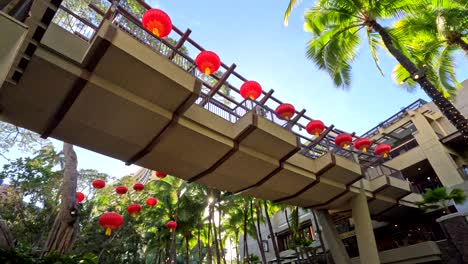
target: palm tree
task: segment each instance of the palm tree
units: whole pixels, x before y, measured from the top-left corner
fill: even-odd
[[[443,208],[445,213],[449,215],[450,211],[449,206],[452,201],[457,204],[463,204],[467,199],[466,195],[464,194],[463,190],[454,188],[449,194],[445,187],[439,187],[432,190],[427,190],[423,195],[423,200],[417,203],[418,206],[423,209],[439,209]]]
[[[468,9],[455,2],[449,1],[435,1],[432,5],[428,5],[423,12],[408,15],[396,22],[394,28],[391,32],[394,37],[400,41],[401,45],[407,49],[418,68],[424,68],[429,79],[445,97],[453,97],[457,89],[463,86],[455,79],[454,58],[454,53],[460,50],[468,53],[468,44],[465,37],[468,27]],[[406,88],[411,89],[416,88],[416,83],[407,77],[411,75],[399,63],[394,69],[393,74],[393,78],[396,83]]]
[[[270,216],[270,211],[273,216],[275,212],[279,210],[279,207],[271,206],[269,208],[268,203],[268,201],[264,200],[263,203],[264,207],[265,217],[266,218],[269,230],[272,243],[274,250],[277,263],[280,263],[281,260],[275,234],[272,227]],[[272,210],[272,208],[274,208],[277,210]]]
[[[328,72],[337,87],[349,87],[351,80],[351,70],[358,48],[362,41],[359,30],[365,29],[370,49],[377,67],[382,72],[378,62],[376,50],[380,39],[388,51],[402,66],[408,73],[410,78],[420,85],[441,111],[462,134],[465,142],[468,142],[468,121],[437,88],[428,77],[424,69],[419,68],[411,59],[410,54],[400,45],[398,40],[392,35],[390,30],[381,25],[381,20],[390,19],[406,14],[419,12],[429,2],[422,0],[318,0],[313,8],[307,10],[305,14],[305,29],[311,33],[313,38],[309,42],[307,48],[307,55],[319,68]],[[291,0],[285,14],[286,23],[292,9],[299,1]]]

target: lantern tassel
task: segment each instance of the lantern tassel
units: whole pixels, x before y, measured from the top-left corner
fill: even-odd
[[[348,144],[344,144],[343,147],[344,149],[348,149],[349,145]]]
[[[159,31],[155,26],[155,29],[154,27],[152,31],[155,36],[160,37],[160,35]]]
[[[363,147],[362,152],[365,153],[367,152],[367,148],[365,147]]]
[[[249,97],[251,101],[252,99],[252,101],[256,99],[253,97],[255,96],[251,95]]]
[[[320,133],[318,132],[316,132],[315,135],[315,137],[319,137]]]
[[[133,217],[136,217],[136,213],[131,213],[132,218]]]
[[[211,73],[211,69],[210,68],[206,68],[204,72],[206,75],[210,75]]]
[[[106,236],[110,236],[111,234],[111,228],[107,227],[105,233]]]
[[[386,158],[388,158],[388,153],[384,153],[383,157]]]

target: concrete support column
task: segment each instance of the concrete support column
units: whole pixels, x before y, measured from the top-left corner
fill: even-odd
[[[360,258],[360,262],[363,264],[371,263],[373,264],[377,264],[381,263],[379,257],[372,224],[369,210],[365,194],[361,190],[361,193],[357,196],[351,200],[352,216],[354,222],[357,241],[359,250]]]
[[[452,186],[463,182],[462,176],[460,174],[457,170],[457,165],[445,148],[432,128],[428,120],[421,114],[417,112],[412,112],[412,121],[418,131],[414,135],[414,137],[424,153],[439,179],[444,186]]]
[[[322,232],[324,236],[327,246],[331,254],[335,264],[350,264],[351,261],[343,244],[341,239],[338,234],[334,223],[329,215],[328,210],[317,210],[316,213],[319,222],[322,228]]]

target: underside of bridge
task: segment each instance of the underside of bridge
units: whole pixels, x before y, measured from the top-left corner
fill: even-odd
[[[350,201],[362,190],[367,198],[371,214],[377,216],[393,215],[403,208],[414,208],[418,195],[412,194],[408,181],[383,174],[373,178],[366,177],[366,170],[354,153],[342,154],[344,150],[336,146],[323,148],[320,156],[305,155],[313,145],[320,144],[322,137],[302,144],[299,136],[287,126],[281,126],[259,113],[255,108],[247,109],[240,115],[227,118],[213,111],[217,103],[201,92],[207,85],[189,70],[176,64],[163,55],[156,52],[109,20],[104,20],[91,40],[85,40],[52,23],[37,41],[30,31],[0,91],[1,120],[34,131],[45,137],[52,137],[120,160],[129,164],[136,164],[149,169],[161,171],[191,182],[195,182],[221,190],[309,208],[340,210],[350,210]],[[31,16],[25,24],[36,24],[47,14],[46,1],[35,1]],[[27,51],[31,44],[35,46],[33,52]],[[20,63],[27,57],[26,65]]]

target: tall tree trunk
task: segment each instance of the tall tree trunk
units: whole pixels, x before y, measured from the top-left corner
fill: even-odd
[[[198,252],[198,260],[200,264],[203,261],[201,260],[202,252],[201,241],[200,226],[198,228],[198,236],[197,240]]]
[[[256,222],[255,224],[255,219],[253,213],[253,201],[250,201],[250,210],[252,223],[254,227],[254,228],[256,239],[259,249],[261,255],[262,263],[266,264],[267,263],[265,253],[263,246],[262,238],[261,234],[260,225],[260,221],[259,216],[257,211],[257,217]]]
[[[286,222],[288,226],[288,229],[290,233],[292,238],[294,238],[293,229],[292,231],[291,226],[289,221],[289,217],[287,212],[288,208],[284,209],[285,219],[286,217]],[[297,246],[294,245],[294,250],[299,261],[299,253],[297,249]]]
[[[185,237],[186,243],[186,263],[189,264],[189,237],[187,236]]]
[[[236,261],[237,264],[241,264],[240,263],[239,248],[238,250],[239,246],[239,234],[237,233],[236,232],[235,239],[236,240],[234,245],[235,245]]]
[[[214,210],[214,204],[211,208],[212,211],[211,215],[213,224],[213,238],[214,244],[216,251],[217,264],[221,264],[221,259],[219,247],[217,232],[217,229],[215,221]]]
[[[268,211],[268,204],[266,200],[264,200],[264,207],[265,215],[267,222],[269,230],[272,243],[274,250],[275,255],[277,262],[277,263],[281,263],[281,259],[277,243],[275,234],[272,226],[270,217]]]
[[[311,210],[311,212],[313,216],[316,230],[319,237],[319,239],[323,254],[324,254],[325,258],[327,264],[329,263],[328,255],[326,250],[324,240],[323,240],[321,228],[319,226],[318,221],[316,216],[315,211]]]
[[[170,250],[170,254],[169,263],[176,263],[176,229],[173,229],[172,232],[171,237],[172,235]]]
[[[244,256],[242,257],[246,258],[246,262],[249,263],[250,263],[250,258],[248,248],[247,238],[248,232],[247,234],[248,229],[247,224],[248,226],[248,213],[245,209],[244,211],[244,242]],[[248,203],[247,199],[244,204],[244,208],[247,208],[248,204]]]
[[[464,143],[468,143],[468,121],[454,106],[449,100],[442,95],[432,83],[428,80],[423,71],[420,71],[413,62],[402,53],[399,49],[394,46],[390,35],[380,24],[375,21],[371,21],[370,24],[375,31],[380,35],[387,49],[400,64],[411,74],[411,78],[421,86],[421,87],[445,116],[462,134]]]
[[[77,157],[72,145],[64,142],[63,149],[65,159],[64,180],[63,178],[62,189],[60,210],[50,232],[44,248],[43,255],[47,255],[54,251],[60,254],[66,253],[70,251],[72,247],[79,230],[79,217],[80,209],[76,200],[77,184],[78,173],[77,170]]]
[[[0,219],[0,248],[2,249],[9,250],[14,248],[14,240],[10,230],[6,224],[6,221]]]
[[[227,264],[225,253],[222,236],[222,224],[221,224],[223,213],[221,209],[220,202],[220,198],[218,198],[218,220],[219,224],[218,229],[219,245],[221,254],[224,264]]]
[[[208,225],[207,243],[207,258],[208,264],[212,264],[212,244],[210,243],[211,231],[212,224],[211,209],[211,204],[209,207]]]

